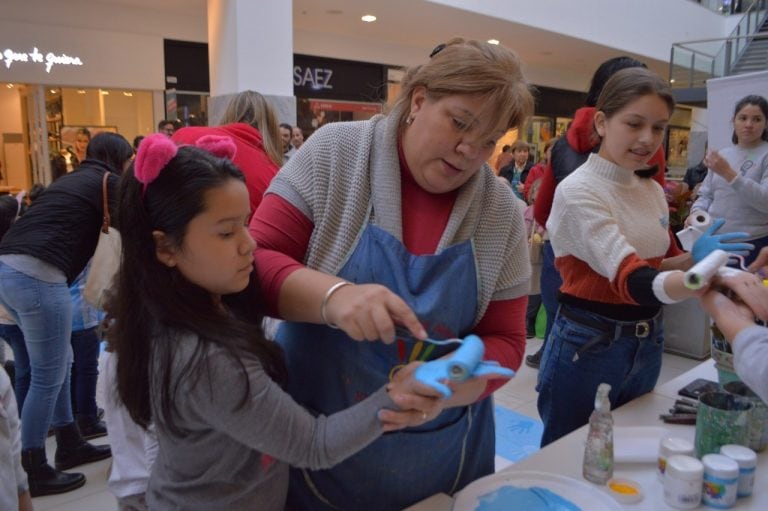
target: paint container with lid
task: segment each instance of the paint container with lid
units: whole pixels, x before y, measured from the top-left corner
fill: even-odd
[[[677,455],[681,455],[694,456],[694,446],[692,442],[686,439],[677,437],[665,437],[660,441],[658,458],[657,461],[657,475],[660,481],[663,481],[663,477],[667,461],[670,456]]]
[[[751,495],[753,490],[757,460],[756,454],[753,450],[740,445],[731,444],[721,446],[720,453],[736,461],[739,467],[738,493],[738,497],[747,497]]]
[[[729,509],[735,504],[737,497],[739,470],[738,462],[722,454],[706,454],[701,460],[704,466],[703,487],[703,500],[706,505],[721,509]]]
[[[692,509],[698,507],[701,502],[704,467],[701,461],[693,457],[684,455],[672,455],[667,460],[663,482],[664,500],[670,506],[680,509]]]

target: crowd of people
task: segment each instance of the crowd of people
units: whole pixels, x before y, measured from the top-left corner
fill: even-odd
[[[768,104],[763,96],[746,96],[735,106],[733,146],[709,151],[693,211],[706,211],[719,220],[685,254],[675,243],[663,190],[665,162],[662,146],[675,103],[667,82],[630,57],[611,58],[596,70],[586,102],[564,135],[547,141],[544,158],[534,167],[529,143],[516,139],[488,166],[498,142],[508,131],[521,128],[533,112],[534,96],[516,55],[503,47],[455,38],[437,47],[425,62],[406,71],[391,111],[366,121],[327,123],[306,139],[300,128],[280,123],[265,97],[251,90],[234,95],[217,126],[179,128],[164,119],[154,133],[129,142],[115,132],[89,136],[75,167],[62,173],[29,205],[20,197],[0,197],[0,335],[13,350],[13,382],[0,370],[0,466],[13,477],[0,489],[0,508],[32,509],[31,497],[71,491],[85,484],[85,475],[68,469],[113,456],[109,485],[121,509],[402,509],[436,493],[452,494],[494,470],[495,442],[492,394],[508,380],[494,374],[452,382],[449,398],[414,377],[419,365],[450,356],[455,347],[432,341],[477,335],[484,343],[484,359],[518,370],[542,303],[548,320],[542,350],[525,362],[539,369],[537,392],[545,446],[587,422],[599,383],[611,383],[611,403],[616,407],[655,388],[664,344],[662,305],[698,298],[734,346],[736,370],[758,394],[768,398],[768,331],[754,322],[768,319],[768,292],[761,273],[768,262]],[[104,214],[110,214],[122,239],[121,263],[102,312],[82,299]],[[718,248],[744,258],[750,270],[716,277],[708,288],[695,292],[684,286],[683,272]],[[44,451],[49,429],[56,435],[53,467]],[[104,389],[104,411],[96,405],[96,380]],[[111,446],[87,442],[107,433]],[[263,325],[270,317],[278,326],[266,333]],[[102,373],[97,370],[103,340]]]

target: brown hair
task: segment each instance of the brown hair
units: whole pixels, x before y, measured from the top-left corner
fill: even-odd
[[[529,152],[529,154],[531,149],[529,143],[523,140],[519,139],[518,139],[513,142],[513,143],[511,147],[511,151],[514,153],[520,150],[525,150]]]
[[[503,47],[479,41],[455,38],[436,48],[428,62],[408,69],[401,83],[401,92],[392,109],[403,127],[410,113],[410,102],[415,89],[424,86],[431,101],[454,95],[480,95],[486,107],[478,116],[488,121],[488,132],[480,135],[489,135],[501,126],[505,130],[522,127],[533,111],[534,101],[529,84],[523,75],[521,63],[515,53]]]
[[[602,111],[608,119],[629,104],[642,96],[655,95],[661,99],[667,104],[670,114],[674,111],[675,101],[669,84],[655,73],[645,68],[638,67],[624,69],[617,72],[608,80],[598,98],[595,110]]]
[[[270,160],[279,167],[283,165],[282,147],[276,117],[266,98],[258,92],[247,90],[236,95],[229,103],[221,119],[219,124],[242,123],[249,124],[261,132],[264,148]]]

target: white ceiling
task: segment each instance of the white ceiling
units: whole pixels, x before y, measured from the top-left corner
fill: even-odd
[[[486,40],[494,37],[503,45],[516,51],[525,65],[530,80],[536,84],[580,90],[586,89],[593,70],[604,60],[622,54],[633,56],[647,63],[649,67],[666,78],[668,72],[668,63],[625,52],[579,39],[505,20],[466,11],[423,0],[293,0],[294,52],[403,66],[421,63],[436,45],[452,37],[458,36]],[[172,14],[178,12],[206,14],[207,0],[91,0],[108,5],[139,7],[152,11]],[[362,23],[360,17],[364,14],[375,14],[378,19],[373,23]],[[524,2],[510,2],[510,9],[526,8]],[[284,0],[258,0],[263,1],[288,1]]]

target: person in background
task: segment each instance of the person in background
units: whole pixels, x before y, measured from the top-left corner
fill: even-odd
[[[768,402],[768,328],[756,324],[755,319],[768,321],[768,288],[762,283],[755,282],[738,289],[734,289],[735,293],[725,293],[713,287],[701,297],[701,303],[706,312],[710,315],[732,347],[736,374],[764,401]],[[768,247],[763,247],[748,269],[756,273],[760,276],[768,276]]]
[[[499,171],[506,166],[512,161],[513,157],[511,150],[511,145],[505,144],[502,148],[501,152],[497,155],[496,161],[493,168],[498,175]]]
[[[297,150],[291,145],[292,131],[292,126],[286,123],[279,123],[279,132],[280,138],[282,142],[283,160],[284,165],[289,159]]]
[[[18,372],[16,371],[15,358],[25,356],[25,351],[21,352],[19,347],[23,347],[24,343],[23,335],[12,316],[0,305],[0,365],[4,366],[14,382],[14,390],[18,393],[20,389],[29,387],[29,377],[28,364],[22,363]],[[10,195],[1,195],[0,200],[0,240],[24,210],[23,196],[14,197]],[[6,360],[5,353],[5,346],[3,341],[8,344],[14,352],[14,361]]]
[[[101,340],[97,334],[97,327],[103,318],[103,313],[86,302],[83,294],[90,267],[90,261],[69,288],[72,305],[72,323],[71,342],[73,353],[71,384],[72,409],[80,432],[84,439],[91,439],[104,436],[108,433],[105,425],[98,415],[98,408],[96,402],[96,388],[99,375],[98,364]]]
[[[33,506],[27,476],[21,463],[21,445],[19,415],[13,389],[8,375],[3,368],[0,368],[0,471],[0,509],[11,511],[33,511]]]
[[[599,383],[611,384],[610,403],[616,408],[653,389],[660,373],[663,348],[662,305],[679,302],[696,294],[684,285],[684,271],[717,248],[737,252],[751,249],[750,244],[726,242],[741,236],[737,233],[714,235],[716,226],[704,233],[696,242],[691,253],[669,257],[670,239],[668,229],[669,212],[663,190],[651,177],[659,168],[645,168],[662,143],[675,103],[667,82],[645,68],[633,67],[616,72],[606,83],[596,103],[594,129],[600,141],[598,152],[590,154],[587,162],[562,181],[557,189],[547,228],[563,283],[559,297],[560,306],[543,355],[537,387],[539,393],[537,408],[544,424],[542,447],[586,424],[594,406],[594,396]],[[754,275],[744,274],[718,279],[735,287],[755,280]]]
[[[529,172],[533,165],[529,161],[530,151],[530,147],[527,142],[518,139],[512,144],[511,149],[513,160],[507,165],[501,169],[499,175],[505,178],[509,181],[513,191],[519,199],[524,200],[523,197],[524,184]]]
[[[724,232],[747,232],[747,240],[756,247],[745,260],[746,265],[755,259],[761,248],[768,245],[768,122],[768,102],[764,96],[748,95],[737,102],[732,120],[734,128],[732,139],[734,145],[718,151],[709,150],[703,162],[711,171],[706,176],[699,189],[697,199],[691,207],[691,213],[686,221],[687,226],[697,211],[706,211],[712,218],[725,218]]]
[[[203,137],[213,135],[229,137],[235,144],[237,148],[233,161],[243,173],[249,193],[252,211],[256,210],[262,199],[262,195],[282,164],[282,144],[274,112],[263,95],[254,91],[243,91],[232,98],[220,120],[220,125],[215,127],[183,127],[173,134],[172,140],[178,144],[193,144]]]
[[[599,140],[594,131],[594,121],[595,105],[605,83],[616,71],[631,67],[646,67],[643,63],[630,57],[622,56],[609,59],[601,64],[593,75],[584,107],[577,110],[565,136],[560,138],[553,146],[545,169],[534,209],[535,221],[545,226],[549,218],[556,187],[567,176],[586,161],[591,153],[597,150]],[[546,310],[547,318],[544,342],[537,352],[526,357],[526,364],[538,369],[557,312],[558,304],[557,296],[562,280],[554,262],[555,258],[550,241],[544,240],[541,285],[542,302]],[[664,186],[665,159],[663,147],[660,147],[649,161],[648,165],[658,165],[660,170],[652,178]]]
[[[136,135],[138,136],[134,137],[132,145],[135,154],[138,150],[138,148],[141,142],[145,137],[146,136],[140,135]]]
[[[173,135],[176,130],[176,126],[174,122],[170,120],[164,120],[159,121],[157,129],[157,133],[161,133],[169,137]]]
[[[298,126],[293,126],[292,131],[291,144],[295,150],[298,150],[304,142],[304,137],[303,130]]]
[[[117,359],[117,387],[121,400],[137,424],[146,428],[151,420],[156,429],[159,447],[145,496],[150,509],[207,510],[211,509],[276,511],[284,509],[289,463],[324,469],[363,448],[381,434],[420,422],[422,413],[438,408],[438,393],[413,379],[416,362],[400,370],[391,381],[347,410],[327,416],[314,416],[291,400],[281,387],[287,379],[280,346],[264,338],[260,326],[261,298],[253,267],[254,242],[247,229],[251,201],[242,174],[230,160],[237,148],[228,137],[204,136],[193,146],[178,146],[156,134],[143,141],[134,166],[125,176],[120,191],[118,216],[122,238],[122,263],[116,281],[116,295],[106,306],[111,321],[108,337]]]
[[[76,132],[74,146],[74,159],[71,163],[72,167],[71,170],[76,169],[87,156],[87,147],[92,137],[90,131],[86,128],[79,128]]]
[[[534,204],[530,197],[532,185],[539,181],[543,176],[545,169],[550,158],[552,148],[558,139],[556,136],[555,138],[551,138],[544,144],[544,152],[541,161],[540,161],[530,169],[525,182],[523,192],[524,198],[528,204]],[[532,209],[530,214],[533,214]]]
[[[532,338],[537,337],[536,332],[536,324],[538,315],[541,305],[540,282],[541,262],[541,254],[540,249],[543,244],[543,238],[546,232],[545,228],[536,222],[533,213],[533,208],[541,181],[540,178],[532,181],[533,176],[529,174],[526,185],[530,182],[531,186],[528,201],[528,205],[525,210],[524,217],[526,224],[528,242],[531,249],[529,253],[531,256],[532,274],[531,279],[531,287],[528,294],[528,304],[526,314],[526,338]]]
[[[300,404],[320,414],[340,410],[375,392],[411,360],[434,360],[449,355],[455,347],[432,345],[424,339],[462,338],[475,333],[485,344],[485,358],[517,370],[524,354],[527,295],[530,276],[522,202],[517,201],[486,163],[504,132],[523,125],[534,104],[518,58],[509,50],[483,42],[455,39],[436,47],[428,61],[405,72],[398,100],[389,114],[365,121],[329,123],[314,133],[276,176],[250,224],[256,243],[256,266],[270,315],[284,319],[276,338],[285,349],[290,379],[288,390]],[[292,469],[288,506],[297,509],[401,509],[438,492],[453,494],[477,478],[493,473],[495,456],[492,393],[504,382],[473,378],[454,385],[452,397],[440,402],[441,410],[425,411],[410,429],[379,438],[363,451],[328,471]]]
[[[77,170],[55,181],[12,226],[0,242],[0,301],[23,332],[31,373],[31,383],[24,402],[19,402],[22,414],[22,462],[29,478],[32,496],[68,492],[85,484],[84,474],[61,472],[66,469],[110,457],[109,446],[94,446],[83,439],[72,414],[70,391],[72,304],[68,288],[94,254],[103,217],[102,186],[103,176],[107,173],[110,205],[115,206],[118,176],[132,161],[133,151],[129,143],[120,135],[104,131],[92,139],[88,146],[86,159]],[[48,464],[45,449],[45,441],[51,424],[56,435],[55,469]]]

